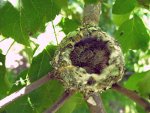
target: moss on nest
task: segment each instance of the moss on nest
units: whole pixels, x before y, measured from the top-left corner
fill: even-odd
[[[53,65],[58,72],[59,72],[60,76],[63,80],[63,81],[65,88],[71,88],[76,89],[84,93],[88,94],[94,92],[102,91],[109,88],[115,83],[119,81],[122,77],[124,73],[124,66],[123,55],[118,43],[115,40],[115,39],[109,36],[98,27],[89,27],[85,26],[87,27],[82,27],[80,28],[76,31],[69,33],[65,39],[60,43],[60,46],[56,53],[53,61]]]

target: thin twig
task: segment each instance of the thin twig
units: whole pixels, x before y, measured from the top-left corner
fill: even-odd
[[[87,102],[91,113],[106,113],[104,108],[102,100],[99,94],[98,93],[94,93],[89,97],[87,98]]]
[[[17,91],[13,93],[1,100],[0,101],[0,108],[1,108],[12,102],[20,97],[21,97],[31,92],[47,82],[52,79],[55,79],[54,73],[52,72],[44,76],[38,80],[34,82],[29,85],[24,87]]]
[[[1,42],[3,41],[7,38],[5,38],[1,40],[0,41]]]
[[[52,25],[54,32],[54,33],[56,40],[57,46],[58,44],[58,39],[55,28],[53,21],[52,20]]]
[[[14,45],[15,41],[13,41],[11,45],[9,47],[6,53],[6,55],[7,55],[13,45]]]
[[[74,94],[75,90],[66,90],[59,100],[54,103],[51,107],[47,109],[44,113],[55,113],[58,109],[62,107],[62,106],[69,98],[70,97]]]
[[[136,102],[138,104],[142,106],[146,111],[150,112],[150,103],[142,98],[136,93],[132,91],[122,87],[120,85],[116,84],[115,83],[112,87],[112,89],[113,89],[125,95]]]

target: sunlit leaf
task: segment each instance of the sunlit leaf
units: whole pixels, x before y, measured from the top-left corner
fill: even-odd
[[[138,16],[134,15],[135,16],[131,19],[125,22],[121,25],[116,33],[116,37],[119,42],[121,45],[123,52],[127,52],[130,49],[139,49],[146,50],[148,48],[148,44],[150,37],[148,33],[147,34],[147,30],[142,21]]]
[[[12,37],[16,41],[22,44],[27,45],[28,45],[28,38],[27,34],[23,28],[23,25],[21,20],[20,17],[19,11],[12,6],[9,2],[3,2],[4,5],[1,7],[0,8],[0,15],[1,13],[0,22],[0,33],[6,37]]]
[[[56,46],[52,45],[47,46],[45,49],[44,49],[42,53],[41,53],[37,56],[33,58],[31,66],[29,70],[29,73],[28,74],[31,81],[34,81],[40,78],[52,70],[53,68],[51,64],[51,59],[52,61],[56,48]]]
[[[149,70],[146,74],[145,72],[145,76],[139,81],[138,85],[138,89],[140,93],[144,96],[149,96],[150,94],[150,72]]]
[[[142,79],[146,76],[146,74],[150,73],[148,72],[143,72],[141,73],[136,73],[130,76],[130,77],[124,84],[124,86],[128,89],[136,91],[138,91],[138,87],[139,89],[138,84],[141,80]]]
[[[10,2],[7,2],[3,0],[0,3],[0,15],[1,13],[0,21],[0,33],[6,37],[11,37],[16,41],[20,43],[25,45],[29,45],[29,35],[33,35],[34,34],[38,31],[43,31],[45,27],[45,23],[54,19],[55,17],[59,12],[61,8],[61,5],[58,6],[54,0],[18,0],[18,6],[14,7]],[[65,3],[66,5],[66,2]]]
[[[81,24],[76,20],[69,19],[67,18],[63,18],[61,22],[59,24],[63,29],[63,31],[67,34],[71,31],[73,31],[77,29],[77,27]]]
[[[112,18],[114,23],[119,26],[123,23],[129,19],[130,13],[127,14],[121,15],[119,15],[113,14]]]
[[[137,73],[133,74],[127,81],[128,82],[125,82],[124,86],[129,89],[131,90],[136,91],[143,95],[144,96],[148,96],[150,93],[150,89],[149,91],[150,87],[149,89],[150,85],[150,81],[149,83],[150,77],[150,71],[146,71],[148,72]]]
[[[112,13],[117,14],[125,14],[131,12],[135,7],[137,3],[136,4],[136,0],[116,0],[114,5],[113,6]]]

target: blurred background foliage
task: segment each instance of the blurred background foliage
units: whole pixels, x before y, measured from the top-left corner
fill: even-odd
[[[0,99],[13,92],[18,90],[22,87],[31,83],[49,72],[53,69],[51,62],[52,59],[57,46],[60,42],[68,33],[77,29],[82,24],[82,16],[84,4],[85,2],[89,4],[98,2],[98,0],[23,0],[0,0]],[[150,0],[103,0],[99,25],[101,29],[117,39],[123,51],[125,59],[125,75],[123,79],[120,83],[122,86],[134,91],[150,102],[150,38]],[[1,113],[40,113],[42,112],[51,105],[60,97],[64,90],[62,84],[58,81],[53,80],[27,95],[13,102],[6,107],[0,110]],[[145,113],[145,111],[137,104],[125,96],[110,89],[101,94],[107,113]],[[89,113],[89,109],[81,93],[77,93],[71,97],[57,113]]]

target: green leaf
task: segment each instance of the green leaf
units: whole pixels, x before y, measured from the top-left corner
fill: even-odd
[[[51,105],[61,96],[63,91],[64,91],[62,84],[59,83],[61,82],[54,80],[52,80],[42,86],[26,96],[22,97],[8,106],[6,110],[8,113],[12,113],[10,112],[13,111],[13,113],[28,113],[28,112],[33,113],[41,113],[45,110]],[[27,70],[23,72],[22,73],[22,74],[18,76],[18,82],[20,79],[21,78],[27,82],[26,79],[27,72],[30,80],[30,81],[34,81],[40,78],[52,70],[52,66],[50,63],[54,55],[55,49],[56,51],[56,46],[52,45],[50,45],[46,47],[46,48],[42,53],[35,57],[33,59],[29,72]],[[13,92],[20,89],[20,88],[24,86],[25,85],[21,85],[21,80],[18,85],[13,87],[12,91],[10,92]],[[21,111],[22,109],[22,112]]]
[[[30,103],[30,99],[27,94],[26,96],[24,96],[16,100],[10,104],[5,108],[5,112],[3,113],[36,113],[32,107]]]
[[[64,90],[62,86],[62,84],[60,84],[60,82],[52,80],[50,81],[34,91],[30,94],[29,95],[33,109],[38,113],[42,113],[44,111],[58,99],[61,95]],[[40,54],[38,56],[34,57],[30,68],[29,71],[28,76],[29,74],[30,81],[32,81],[32,82],[40,78],[49,72],[53,69],[51,64],[50,62],[53,58],[55,50],[56,50],[56,46],[52,45],[48,45],[44,51]]]
[[[119,15],[113,14],[112,17],[114,23],[119,26],[123,23],[129,19],[130,13],[127,14],[121,15]]]
[[[125,22],[121,25],[116,33],[116,37],[119,42],[120,42],[123,52],[127,52],[130,49],[139,49],[146,50],[148,48],[148,44],[150,37],[148,33],[147,34],[147,30],[142,21],[138,16],[134,15],[135,16],[131,19]]]
[[[29,45],[28,39],[29,41],[29,35],[33,35],[38,31],[43,31],[45,27],[45,23],[50,21],[54,19],[55,17],[59,12],[61,8],[61,6],[64,6],[64,4],[60,5],[56,5],[59,4],[53,1],[55,0],[18,0],[18,5],[19,6],[15,7],[10,3],[7,1],[2,0],[4,1],[0,2],[0,13],[2,18],[0,18],[0,33],[6,37],[11,37],[16,41],[20,43],[25,45]],[[65,3],[67,2],[63,2]]]
[[[134,90],[138,92],[143,96],[147,96],[150,95],[150,87],[149,89],[150,85],[150,81],[149,83],[150,77],[150,71],[146,71],[148,72],[137,73],[133,74],[127,81],[127,82],[124,83],[124,86],[127,88],[131,90]]]
[[[108,90],[107,90],[101,94],[102,100],[104,104],[105,109],[107,113],[118,113],[121,111],[119,110],[124,110],[124,113],[133,113],[131,112],[136,113],[140,113],[140,112],[137,111],[136,106],[138,105],[136,105],[134,101],[122,94],[118,92],[114,91],[110,89]],[[141,106],[137,106],[139,107],[142,109]],[[142,113],[146,113],[147,112],[142,112]]]
[[[39,88],[33,91],[29,94],[15,101],[6,108],[8,109],[6,109],[8,113],[41,113],[47,109],[51,105],[61,96],[63,91],[64,91],[62,84],[60,84],[60,82],[55,80],[51,80],[43,85]],[[54,55],[55,49],[56,51],[56,46],[52,45],[50,45],[46,47],[46,48],[42,53],[35,57],[33,59],[30,69],[23,72],[18,77],[17,81],[19,81],[20,79],[21,78],[27,82],[26,79],[27,78],[26,76],[27,74],[31,82],[32,80],[32,82],[40,78],[52,70],[52,67],[50,63]],[[18,85],[15,85],[11,91],[12,92],[13,92],[20,89],[20,88],[24,86],[25,85],[21,85],[21,81],[20,81]],[[13,110],[14,107],[14,112]],[[19,110],[18,108],[19,106]]]
[[[42,53],[41,53],[37,56],[33,58],[31,66],[29,70],[29,73],[28,74],[31,81],[32,82],[40,78],[49,72],[53,69],[52,65],[50,64],[52,59],[53,59],[54,54],[56,49],[56,46],[52,45],[50,45],[45,48],[47,49],[44,49]]]
[[[131,12],[135,7],[137,3],[136,4],[136,0],[116,0],[114,6],[113,4],[112,13],[115,14],[125,14]]]
[[[42,113],[51,106],[59,99],[62,94],[64,90],[63,86],[62,85],[59,81],[53,80],[50,81],[39,88],[35,90],[31,93],[29,95],[31,102],[32,108],[38,113]]]
[[[54,104],[54,102],[58,100],[62,94],[64,90],[63,86],[57,81],[51,81],[45,84],[41,87],[32,92],[29,96],[33,107],[36,112],[42,112],[44,111],[53,104]],[[40,54],[34,58],[29,72],[29,76],[33,82],[33,79],[38,79],[40,75],[41,76],[45,74],[51,70],[50,67],[51,67],[49,61],[52,60],[56,46],[51,45],[49,46],[48,46],[46,50],[45,50]],[[80,95],[76,95],[76,96],[71,97],[65,104],[58,113],[65,113],[63,112],[71,113],[74,109],[76,107],[77,101],[78,101],[81,99],[77,97]],[[40,63],[38,62],[41,61]],[[50,56],[51,54],[51,58]]]
[[[63,18],[61,22],[58,24],[64,29],[62,30],[66,33],[64,34],[67,34],[71,31],[73,31],[77,29],[80,24],[79,21],[78,21],[74,19],[75,20],[67,18]]]
[[[20,15],[22,20],[22,22],[25,27],[24,29],[29,33],[27,34],[33,34],[34,32],[39,30],[45,28],[45,23],[54,19],[57,14],[59,13],[60,9],[61,8],[57,7],[56,2],[55,4],[54,0],[31,0],[33,1],[29,0],[22,0],[22,6],[20,6],[21,10],[18,12],[21,12],[22,15]]]
[[[28,39],[29,39],[24,29],[22,28],[23,26],[22,22],[20,18],[19,12],[8,2],[3,2],[0,4],[3,4],[1,8],[0,6],[0,12],[1,16],[0,21],[0,33],[6,37],[11,37],[16,41],[22,44],[27,45],[28,45]]]
[[[73,111],[72,113],[90,113],[90,111],[86,101],[83,96],[79,95],[75,95],[77,96],[73,98],[77,99],[76,100],[76,106]]]
[[[128,89],[138,91],[139,89],[138,84],[141,80],[142,79],[149,73],[150,73],[150,71],[146,71],[148,72],[136,73],[134,74],[130,76],[130,77],[124,84],[124,86]]]
[[[84,0],[85,4],[91,4],[96,3],[100,0]]]
[[[138,86],[139,91],[141,95],[145,96],[149,96],[150,94],[150,72],[149,70],[146,74],[145,72],[145,76],[139,81]]]
[[[66,7],[67,7],[68,3],[68,0],[53,0],[55,3],[59,8]]]
[[[7,92],[9,88],[7,79],[6,74],[5,60],[5,55],[4,55],[0,53],[0,99],[6,96]]]
[[[90,113],[86,111],[88,111],[88,108],[85,101],[83,97],[80,93],[77,93],[75,94],[68,99],[64,104],[58,111],[57,113],[86,113]]]
[[[72,113],[90,113],[90,111],[86,103],[87,102],[80,102],[80,103],[76,105],[76,107]]]
[[[13,85],[9,93],[9,94],[14,92],[20,89],[25,86],[26,86],[28,81],[27,80],[28,69],[27,69],[25,70],[24,70],[18,75],[16,81],[15,79],[15,83],[13,83]]]
[[[5,110],[6,113],[32,113],[33,109],[30,103],[30,97],[29,99],[28,95],[24,95],[26,96],[21,97],[18,99],[7,105],[4,110]],[[22,80],[20,79],[24,80],[25,83],[27,82],[26,77],[28,70],[25,70],[21,72],[18,76],[15,83],[14,84],[9,93],[10,94],[16,91],[21,89],[22,87],[27,86],[25,85],[27,84],[22,84],[20,80]]]

